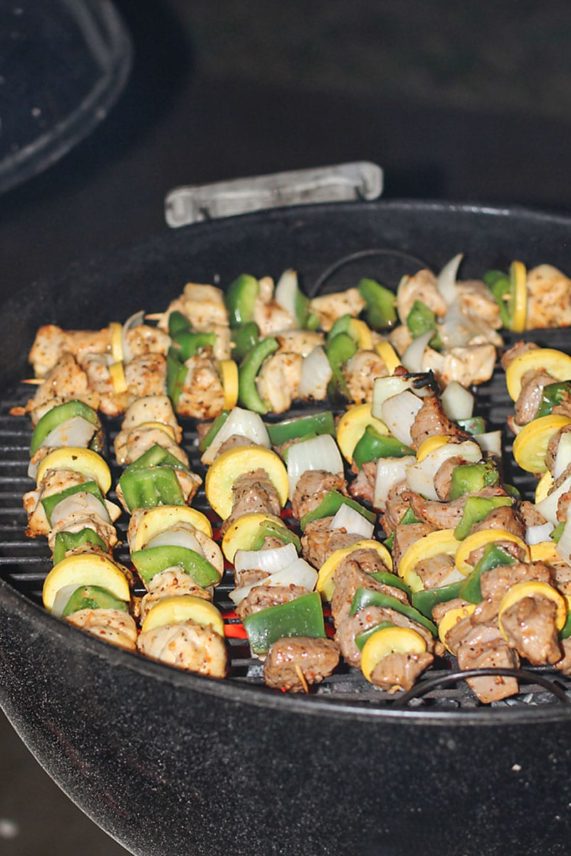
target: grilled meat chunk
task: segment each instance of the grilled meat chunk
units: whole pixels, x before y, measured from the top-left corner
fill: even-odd
[[[445,315],[447,310],[447,305],[438,288],[437,279],[432,272],[427,269],[422,269],[412,276],[406,276],[401,279],[397,292],[397,308],[399,317],[402,321],[406,321],[415,301],[420,301],[430,308],[437,316],[441,317]]]
[[[447,579],[454,570],[455,565],[453,557],[443,554],[426,559],[423,559],[417,563],[414,570],[422,581],[425,589],[430,589],[437,588],[446,584]]]
[[[511,362],[518,357],[532,350],[537,350],[539,346],[532,342],[525,342],[520,340],[504,352],[501,358],[501,365],[506,371]]]
[[[399,523],[396,527],[394,531],[395,536],[393,554],[393,559],[396,567],[398,568],[402,556],[407,549],[411,545],[434,530],[434,527],[425,522],[406,524]]]
[[[515,405],[515,423],[521,427],[534,419],[541,403],[544,387],[556,382],[554,378],[544,370],[532,370],[525,373],[522,378],[521,390]]]
[[[462,670],[492,668],[518,668],[519,660],[517,653],[509,647],[502,637],[496,625],[479,625],[472,626],[457,649],[458,664]],[[499,676],[486,676],[468,679],[467,683],[482,703],[489,703],[501,700],[518,693],[518,683],[515,678]]]
[[[473,623],[484,623],[497,620],[499,608],[502,599],[509,589],[517,583],[527,581],[536,581],[551,584],[553,580],[553,570],[551,566],[541,562],[534,562],[528,563],[518,562],[512,565],[502,565],[488,571],[481,576],[480,585],[483,599],[476,609],[473,615]],[[504,550],[507,546],[508,541],[501,545]]]
[[[181,295],[170,303],[159,323],[159,327],[164,330],[168,330],[168,322],[170,314],[174,311],[180,312],[188,318],[193,329],[200,331],[210,331],[217,327],[228,327],[228,316],[225,304],[223,290],[209,284],[187,283]]]
[[[66,620],[71,624],[113,645],[132,651],[136,650],[137,640],[137,628],[133,619],[129,614],[121,610],[109,609],[83,609],[69,615]]]
[[[411,431],[413,447],[417,450],[423,441],[434,435],[443,435],[452,438],[469,439],[468,435],[464,432],[447,417],[438,398],[433,395],[428,395],[423,399],[423,403],[415,418]]]
[[[357,288],[350,288],[344,291],[328,294],[313,298],[310,303],[310,310],[318,316],[321,329],[327,332],[332,328],[336,320],[344,315],[349,314],[354,317],[357,317],[365,307],[365,302]]]
[[[489,513],[486,517],[472,528],[472,533],[479,531],[491,529],[499,529],[506,530],[525,541],[525,526],[516,508],[512,506],[504,506],[495,509]]]
[[[304,357],[308,356],[315,348],[323,345],[324,339],[323,333],[304,330],[284,330],[275,335],[279,345],[279,351],[298,354]]]
[[[571,676],[571,637],[561,640],[560,644],[563,652],[563,656],[554,666],[566,676]]]
[[[400,653],[394,652],[381,659],[374,669],[371,676],[371,682],[376,686],[391,693],[410,690],[418,678],[434,661],[434,657],[431,653],[425,652],[421,654],[411,653]]]
[[[188,457],[182,448],[172,439],[170,435],[161,429],[153,426],[147,427],[143,425],[127,430],[123,429],[118,433],[114,443],[114,447],[117,463],[121,466],[127,466],[135,461],[155,445],[159,445],[176,458],[185,466],[189,465]]]
[[[232,513],[224,525],[224,531],[242,515],[252,513],[264,513],[276,516],[280,515],[281,508],[279,499],[276,489],[265,471],[260,468],[238,477],[233,486],[233,504]]]
[[[144,324],[140,324],[128,330],[125,337],[127,350],[124,354],[124,359],[127,364],[132,359],[146,354],[155,353],[166,356],[171,343],[169,335],[156,327]]]
[[[210,419],[215,417],[223,410],[224,402],[224,392],[222,383],[219,375],[216,361],[210,349],[204,348],[187,360],[185,364],[189,370],[180,396],[177,405],[177,410],[179,414],[199,419]]]
[[[534,329],[566,326],[571,325],[571,279],[555,267],[547,264],[542,264],[528,271],[526,284],[528,297],[526,329]]]
[[[305,532],[301,540],[303,557],[312,565],[317,568],[321,567],[329,556],[336,550],[350,545],[362,540],[362,536],[352,533],[348,533],[341,529],[331,529],[330,525],[333,518],[331,516],[314,521],[306,526]]]
[[[222,678],[226,676],[228,665],[227,649],[224,640],[209,627],[203,627],[189,620],[181,623],[166,625],[140,633],[137,642],[137,648],[143,655],[181,669],[213,677]]]
[[[453,347],[444,352],[442,363],[440,367],[435,367],[435,372],[441,381],[445,385],[455,381],[467,387],[473,384],[481,384],[488,380],[492,377],[496,356],[496,349],[493,343],[480,342],[464,346]]]
[[[357,589],[361,587],[385,593],[404,603],[408,602],[405,592],[396,587],[387,585],[372,578],[371,574],[388,570],[376,552],[372,550],[358,549],[349,555],[339,566],[335,572],[334,579],[334,589],[331,604],[331,612],[336,625],[340,625],[349,614],[352,602]]]
[[[390,374],[383,360],[375,351],[359,350],[347,362],[343,368],[343,373],[351,400],[356,403],[363,403],[372,401],[374,383],[376,378],[384,377]]]
[[[511,647],[516,649],[519,655],[527,659],[532,665],[555,664],[561,659],[562,652],[558,640],[558,633],[555,622],[556,618],[556,605],[552,600],[539,596],[530,596],[521,599],[502,613],[502,626]]]
[[[299,354],[290,352],[277,352],[265,360],[256,380],[257,389],[260,396],[273,413],[281,413],[287,411],[291,407],[293,400],[297,398],[301,377],[301,370],[303,358]]]
[[[157,422],[167,425],[174,431],[176,441],[180,443],[182,436],[182,431],[176,419],[170,399],[165,394],[158,394],[138,398],[130,404],[125,413],[122,424],[122,430],[127,431],[139,426],[144,423]]]
[[[40,418],[53,407],[69,400],[76,399],[88,404],[95,409],[99,408],[100,398],[98,393],[91,388],[86,372],[80,367],[73,355],[66,353],[61,356],[57,365],[46,374],[44,381],[37,389],[33,398],[28,401],[26,409],[31,415],[33,425],[37,424]]]
[[[326,494],[331,491],[335,490],[347,495],[346,481],[342,474],[334,474],[320,470],[308,470],[299,477],[292,501],[292,514],[298,520],[306,514],[318,507]]]
[[[171,596],[191,595],[212,601],[212,589],[205,589],[197,585],[191,576],[187,574],[179,567],[172,567],[164,570],[154,576],[147,586],[148,592],[142,599],[140,603],[140,620],[144,620],[149,610],[163,598]]]
[[[267,608],[284,604],[290,602],[307,593],[307,590],[301,586],[291,584],[277,586],[261,585],[254,587],[248,595],[240,603],[235,610],[242,621],[248,616]]]
[[[458,466],[466,463],[465,459],[459,455],[447,459],[438,469],[434,477],[434,486],[439,499],[444,502],[449,500],[453,470]]]
[[[466,503],[466,497],[461,497],[455,501],[445,503],[431,500],[426,500],[420,495],[410,491],[409,496],[410,505],[416,517],[437,529],[455,528],[461,520],[464,512],[464,507]]]
[[[382,520],[382,525],[387,537],[393,533],[407,511],[410,507],[410,495],[406,479],[394,485],[388,492],[386,505]]]
[[[83,356],[92,353],[105,353],[110,347],[111,339],[109,327],[96,331],[66,331],[55,325],[49,324],[40,327],[37,332],[29,356],[29,360],[33,366],[36,377],[44,377],[57,366],[64,354],[70,354],[80,362]]]
[[[337,645],[332,640],[303,637],[281,638],[271,646],[264,664],[264,680],[267,686],[274,689],[280,689],[290,692],[298,692],[305,691],[304,680],[307,685],[318,684],[331,674],[337,666],[339,661],[339,651]],[[303,674],[303,681],[299,673]]]
[[[501,325],[499,306],[485,283],[479,280],[467,280],[457,283],[458,300],[461,313],[466,316],[483,322],[494,330],[500,329]]]

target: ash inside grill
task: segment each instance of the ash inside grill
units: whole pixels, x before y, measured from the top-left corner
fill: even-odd
[[[0,577],[36,603],[40,603],[43,580],[51,568],[51,556],[45,539],[29,539],[25,537],[26,515],[22,507],[22,495],[34,485],[27,475],[31,429],[30,420],[9,415],[10,408],[26,403],[29,390],[22,387],[8,392],[0,407]],[[488,708],[479,703],[464,681],[438,684],[438,679],[445,679],[458,669],[453,657],[447,656],[424,674],[414,688],[416,697],[408,701],[408,706],[433,711],[473,711],[479,708],[483,716]],[[526,498],[533,495],[533,478],[512,466],[512,441],[505,428],[507,416],[512,412],[513,403],[507,399],[503,371],[496,370],[494,379],[477,389],[477,413],[486,416],[490,429],[504,428],[505,452],[504,479],[518,488]],[[368,684],[359,671],[342,664],[337,671],[314,689],[308,699],[318,696],[332,704],[351,704],[357,707],[388,708],[399,704],[399,696],[391,695]],[[561,704],[565,697],[571,702],[571,679],[548,667],[526,667],[527,677],[520,677],[520,695],[494,704],[493,707],[519,708],[523,705]],[[262,667],[260,661],[251,657],[247,641],[230,637],[231,670],[228,680],[263,688]],[[192,469],[204,476],[198,453],[196,433],[191,420],[182,420],[184,449],[188,452]],[[224,613],[234,609],[227,593],[233,588],[231,575],[226,573],[215,595],[215,602]],[[107,420],[104,425],[109,446],[119,429],[119,420]],[[565,331],[550,331],[550,346],[565,347]],[[202,489],[192,504],[213,518]],[[561,690],[559,698],[537,682],[546,677]],[[128,549],[123,545],[113,553],[120,562],[130,565]],[[127,518],[123,515],[117,523],[118,537],[126,539]],[[105,455],[111,466],[115,484],[120,474],[118,468],[112,466],[112,455]],[[306,408],[299,408],[279,417],[292,417],[307,412]]]

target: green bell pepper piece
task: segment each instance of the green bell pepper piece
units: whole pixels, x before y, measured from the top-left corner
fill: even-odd
[[[220,430],[228,418],[230,411],[222,411],[213,421],[207,433],[202,438],[199,443],[199,449],[202,453],[209,447]]]
[[[357,351],[357,344],[349,334],[341,331],[325,344],[325,349],[332,371],[332,378],[329,385],[331,395],[338,393],[348,398],[348,390],[346,381],[342,371],[343,366]]]
[[[207,347],[214,347],[217,337],[215,333],[211,332],[189,332],[178,333],[174,338],[175,346],[178,350],[179,360],[183,362],[189,359],[193,356],[201,349]]]
[[[356,590],[351,607],[350,614],[354,615],[362,609],[374,606],[393,609],[429,630],[433,635],[437,636],[437,629],[434,623],[428,619],[412,606],[405,604],[393,597],[373,590],[368,588],[360,587]]]
[[[315,436],[326,434],[335,435],[335,425],[332,411],[324,411],[273,423],[265,423],[272,445],[279,446],[293,439],[306,438],[309,433]]]
[[[119,480],[119,484],[126,504],[131,513],[138,508],[150,508],[161,505],[185,505],[184,496],[174,470],[168,466],[158,466],[148,468],[125,471]]]
[[[244,618],[243,624],[247,632],[252,652],[256,654],[264,654],[270,649],[271,645],[279,639],[303,636],[313,638],[325,638],[325,631],[321,599],[318,592],[312,592],[287,603],[261,610]]]
[[[386,548],[390,551],[392,551],[394,547],[394,545],[396,533],[393,531],[390,536],[387,537],[383,543]]]
[[[488,498],[472,496],[468,498],[464,507],[462,518],[454,530],[454,535],[457,540],[464,540],[469,534],[474,526],[484,520],[493,511],[498,508],[512,506],[514,500],[510,497],[498,497]]]
[[[413,511],[411,507],[409,507],[404,514],[400,520],[398,525],[402,524],[406,525],[423,522],[417,518]]]
[[[189,472],[188,468],[176,457],[158,444],[155,444],[126,468],[125,472],[159,466],[163,465]]]
[[[366,428],[361,438],[357,443],[353,452],[353,459],[357,467],[361,468],[364,463],[386,457],[403,457],[409,455],[414,455],[414,451],[410,448],[399,441],[394,437],[380,434],[373,426],[369,425]]]
[[[365,314],[367,322],[373,329],[380,330],[395,324],[397,320],[396,305],[396,296],[393,292],[376,281],[368,278],[363,278],[359,282],[357,287],[361,296],[365,301],[366,305]]]
[[[33,431],[30,448],[31,455],[35,454],[42,445],[47,436],[56,428],[71,419],[79,416],[94,426],[94,433],[101,430],[101,424],[97,412],[92,408],[83,402],[78,400],[70,400],[51,409],[40,418]]]
[[[535,418],[546,416],[551,414],[555,406],[562,404],[565,398],[571,397],[571,381],[564,381],[546,385],[543,389],[541,402]]]
[[[257,534],[250,545],[246,549],[253,551],[257,551],[261,549],[266,538],[275,538],[279,540],[284,544],[292,543],[296,548],[297,551],[301,551],[301,542],[296,533],[289,529],[284,524],[280,524],[270,521],[265,521],[259,525]]]
[[[480,603],[482,599],[482,595],[480,583],[482,574],[497,567],[504,565],[510,565],[514,564],[516,560],[508,553],[500,547],[494,544],[490,544],[485,547],[482,557],[467,578],[461,582],[459,593],[459,597],[466,601],[473,603]]]
[[[232,355],[235,360],[240,361],[257,345],[260,340],[260,333],[258,325],[252,321],[232,329]]]
[[[259,281],[254,277],[247,274],[243,274],[238,277],[229,285],[225,295],[226,304],[229,315],[230,327],[237,327],[253,320],[255,302],[259,293]]]
[[[403,591],[410,597],[411,595],[411,589],[402,579],[392,572],[382,571],[370,574],[371,578],[383,584],[397,588]]]
[[[560,541],[563,531],[565,527],[565,521],[562,521],[553,529],[550,535],[550,539],[556,543]]]
[[[95,481],[89,481],[78,485],[75,485],[60,492],[49,496],[42,499],[42,505],[48,520],[51,525],[51,517],[56,506],[62,501],[72,495],[83,492],[93,494],[105,506],[104,498],[99,487]]]
[[[58,532],[55,539],[53,558],[54,565],[63,559],[68,551],[70,551],[86,544],[90,544],[106,550],[106,545],[97,533],[92,528],[85,528],[75,533],[64,531]]]
[[[182,333],[186,333],[191,331],[191,325],[189,319],[184,314],[176,310],[171,312],[168,319],[168,333],[171,338],[173,338]]]
[[[374,635],[377,631],[395,626],[391,622],[387,621],[378,624],[361,633],[356,635],[355,642],[359,650],[362,651],[369,638]]]
[[[200,587],[205,588],[219,581],[220,576],[215,568],[206,558],[195,551],[186,547],[163,545],[165,546],[148,547],[131,553],[131,559],[139,574],[145,583],[149,583],[155,575],[168,568],[179,567]]]
[[[503,487],[504,491],[510,496],[515,499],[521,499],[521,493],[518,488],[513,485],[508,484],[504,482]]]
[[[277,339],[269,337],[262,340],[248,353],[241,363],[239,369],[239,401],[242,406],[257,413],[264,414],[268,413],[268,407],[261,398],[256,387],[256,377],[265,359],[278,349]]]
[[[569,613],[567,617],[565,625],[559,633],[559,639],[565,639],[571,636],[571,613]]]
[[[128,608],[126,603],[116,598],[113,594],[103,587],[86,585],[77,588],[71,595],[63,611],[62,616],[67,617],[83,609],[112,609],[124,612],[128,612]]]
[[[514,288],[510,278],[506,273],[498,270],[491,270],[484,273],[483,280],[490,290],[499,307],[502,326],[511,330],[511,321],[513,313]]]
[[[170,347],[167,356],[167,393],[176,408],[181,394],[183,390],[185,381],[188,373],[188,368],[180,359],[178,348]]]
[[[346,313],[335,320],[333,325],[328,333],[326,338],[329,343],[334,337],[343,332],[350,336],[349,329],[353,317],[350,313]]]
[[[486,431],[486,424],[483,417],[472,417],[468,419],[457,420],[457,425],[468,434],[473,436],[487,432]]]
[[[496,485],[499,481],[499,476],[497,470],[492,462],[480,462],[482,463],[461,464],[455,467],[452,472],[450,492],[450,500],[454,500],[467,494],[480,492],[483,488]]]
[[[435,605],[439,603],[449,601],[459,596],[460,589],[464,581],[458,581],[438,588],[422,590],[412,594],[412,605],[424,615],[431,619],[432,611]]]
[[[430,347],[437,349],[442,349],[442,343],[437,328],[436,315],[425,303],[419,300],[415,300],[407,317],[406,322],[413,338],[413,340],[430,331],[436,331],[429,343]]]
[[[303,532],[309,523],[327,517],[335,515],[341,506],[345,504],[362,515],[369,523],[374,523],[376,518],[375,514],[367,509],[355,500],[342,494],[339,491],[333,490],[326,493],[317,507],[303,515],[300,521],[300,526]]]

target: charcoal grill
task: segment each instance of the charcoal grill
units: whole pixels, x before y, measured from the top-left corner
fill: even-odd
[[[451,682],[454,663],[444,660],[423,677],[407,706],[367,684],[356,670],[339,670],[307,697],[283,696],[263,688],[260,668],[239,639],[232,639],[232,673],[225,683],[185,674],[111,647],[47,615],[38,604],[50,557],[45,543],[25,539],[21,496],[30,484],[27,478],[30,423],[9,415],[9,409],[28,397],[17,381],[26,374],[25,357],[38,324],[52,321],[66,327],[103,325],[143,307],[150,311],[163,308],[187,280],[227,282],[240,271],[277,274],[290,265],[303,272],[307,290],[319,282],[325,289],[353,284],[355,252],[388,248],[421,257],[436,268],[461,249],[466,253],[466,277],[521,257],[531,264],[547,261],[568,269],[571,221],[543,214],[442,204],[385,202],[311,207],[256,214],[182,229],[42,284],[6,303],[0,321],[1,404],[0,409],[0,646],[2,704],[19,733],[50,774],[93,819],[135,854],[221,853],[338,854],[478,853],[535,852],[565,853],[571,803],[567,786],[571,730],[571,682],[551,669],[529,669],[518,697],[486,707],[479,705],[463,681]],[[495,427],[503,427],[511,408],[501,370],[477,392],[478,411]],[[569,350],[569,333],[563,330],[534,334],[536,340]],[[530,478],[509,468],[511,447],[508,440],[505,478],[530,495]],[[184,443],[195,469],[200,471],[193,424],[184,422]],[[385,255],[367,255],[368,274],[386,278]],[[221,608],[230,608],[226,577],[217,594]],[[105,427],[111,441],[119,426],[110,420]],[[333,262],[346,255],[352,259],[332,270]],[[208,512],[202,494],[195,505]]]

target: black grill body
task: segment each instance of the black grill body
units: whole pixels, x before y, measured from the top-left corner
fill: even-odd
[[[367,248],[391,247],[414,254],[436,268],[461,249],[466,255],[464,279],[519,258],[533,265],[544,261],[570,269],[571,221],[546,215],[440,204],[380,203],[292,209],[197,226],[161,237],[45,283],[5,302],[0,319],[0,359],[3,406],[0,412],[0,676],[3,708],[36,757],[75,802],[135,854],[379,854],[424,854],[568,853],[570,809],[571,709],[531,683],[517,701],[486,709],[477,706],[463,685],[434,691],[420,704],[403,711],[352,673],[339,674],[308,699],[288,697],[262,689],[255,665],[235,649],[233,678],[223,683],[181,673],[108,646],[49,616],[35,603],[48,563],[46,546],[25,541],[20,499],[25,488],[29,427],[7,415],[18,379],[27,374],[25,358],[37,326],[50,321],[68,327],[99,326],[143,308],[151,312],[163,308],[187,280],[228,283],[239,271],[276,274],[290,265],[304,273],[307,291],[334,259]],[[509,410],[500,376],[478,392],[479,411],[500,428]],[[396,270],[383,270],[382,257],[370,258],[367,272],[395,286]],[[535,334],[537,340],[569,349],[568,330]],[[355,270],[336,275],[335,288],[353,285]],[[529,484],[508,472],[507,476],[525,489]]]

